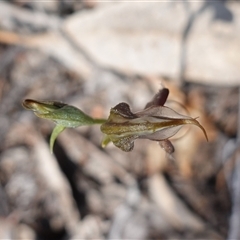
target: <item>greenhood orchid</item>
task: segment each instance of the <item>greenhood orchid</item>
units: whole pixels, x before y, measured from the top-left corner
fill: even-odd
[[[66,128],[72,128],[89,125],[97,124],[101,124],[100,130],[105,134],[102,143],[102,147],[105,147],[108,143],[113,142],[114,145],[122,150],[127,152],[133,150],[135,139],[147,139],[159,142],[166,152],[171,153],[175,150],[174,149],[169,139],[179,131],[183,125],[190,124],[198,126],[203,132],[207,140],[207,135],[205,130],[196,119],[186,116],[180,114],[170,108],[164,106],[169,93],[168,89],[163,88],[154,96],[153,100],[148,103],[147,104],[144,110],[134,113],[130,109],[129,105],[126,103],[120,103],[110,110],[110,114],[107,120],[105,119],[96,119],[89,116],[77,108],[73,106],[58,102],[50,101],[39,101],[27,99],[23,102],[23,106],[27,109],[33,111],[37,117],[51,120],[55,122],[56,126],[53,131],[50,140],[50,148],[52,152],[54,143],[58,135]]]
[[[186,116],[182,115],[167,107],[161,106],[153,106],[139,112],[133,113],[131,111],[128,104],[124,103],[121,103],[111,109],[109,117],[107,121],[101,125],[101,130],[105,135],[102,146],[105,146],[108,142],[112,141],[114,145],[118,147],[124,151],[131,151],[134,146],[134,140],[139,139],[147,139],[155,141],[164,141],[168,139],[177,133],[183,125],[188,124],[193,124],[201,128],[207,138],[206,132],[196,119]]]

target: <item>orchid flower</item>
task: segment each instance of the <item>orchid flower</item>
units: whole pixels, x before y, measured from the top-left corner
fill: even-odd
[[[163,106],[166,101],[169,91],[165,87],[156,94],[152,101],[147,104],[144,110],[134,113],[130,109],[129,105],[126,103],[120,103],[110,110],[110,114],[107,121],[101,125],[101,130],[105,135],[101,146],[105,147],[109,142],[113,142],[114,145],[122,150],[127,152],[132,150],[134,146],[134,141],[137,139],[147,139],[155,141],[159,141],[166,152],[171,153],[175,150],[174,149],[171,143],[168,139],[177,133],[183,125],[189,124],[193,124],[201,128],[207,140],[207,135],[205,130],[196,119],[182,115],[167,107]]]

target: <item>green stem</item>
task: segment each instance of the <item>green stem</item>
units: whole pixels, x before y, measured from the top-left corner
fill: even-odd
[[[93,122],[92,124],[102,124],[106,122],[108,120],[106,119],[96,119],[92,118]]]

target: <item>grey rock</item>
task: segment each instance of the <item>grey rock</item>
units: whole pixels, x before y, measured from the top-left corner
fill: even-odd
[[[99,8],[94,11],[76,14],[67,19],[64,24],[63,29],[77,45],[81,47],[91,59],[101,66],[106,67],[127,73],[136,73],[146,75],[159,75],[174,79],[185,79],[189,81],[211,84],[217,84],[234,85],[240,83],[240,55],[236,53],[240,52],[240,4],[236,2],[205,2],[157,2],[153,3],[139,2],[131,2],[105,5]]]

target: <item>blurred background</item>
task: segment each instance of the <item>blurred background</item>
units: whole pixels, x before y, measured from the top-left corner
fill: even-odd
[[[240,53],[240,1],[158,1],[152,2],[130,1],[53,0],[49,1],[11,0],[0,1],[0,239],[198,239],[240,239],[240,130],[239,117]],[[133,152],[125,153],[111,144],[106,149],[101,149],[102,134],[98,126],[68,129],[59,136],[54,149],[54,155],[50,154],[48,143],[54,123],[38,118],[31,112],[24,109],[21,104],[25,98],[60,101],[76,106],[93,117],[108,118],[110,108],[121,102],[128,102],[133,112],[143,109],[162,85],[170,89],[169,101],[165,104],[177,110],[182,103],[188,115],[197,118],[207,131],[209,142],[205,140],[203,133],[196,127],[183,128],[173,142],[176,152],[169,157],[156,142],[137,140]]]

